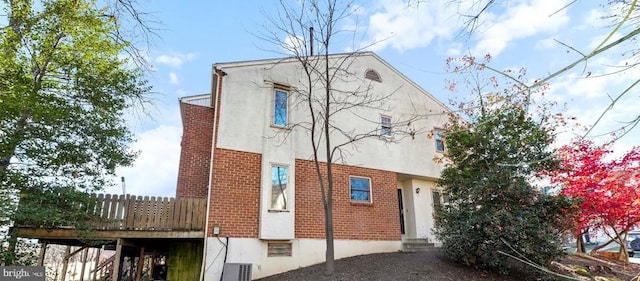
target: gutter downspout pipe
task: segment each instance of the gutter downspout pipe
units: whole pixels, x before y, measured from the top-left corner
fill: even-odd
[[[212,87],[211,92],[213,96],[214,100],[212,100],[213,110],[213,117],[212,136],[211,143],[210,166],[208,185],[206,208],[204,233],[203,254],[200,277],[200,281],[205,281],[206,262],[209,226],[209,225],[211,194],[212,185],[215,144],[217,124],[217,113],[219,109],[218,100],[219,94],[218,89],[221,87],[222,77],[227,74],[213,65],[212,70]],[[216,79],[214,84],[214,79]]]

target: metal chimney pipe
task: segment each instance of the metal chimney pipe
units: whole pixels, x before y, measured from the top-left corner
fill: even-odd
[[[314,55],[313,44],[314,46],[313,41],[313,30],[314,30],[312,26],[309,28],[310,38],[310,43],[309,41],[310,45],[310,55],[312,56]]]

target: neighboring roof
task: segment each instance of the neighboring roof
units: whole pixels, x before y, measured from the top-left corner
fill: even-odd
[[[189,104],[203,106],[207,107],[211,107],[211,94],[207,93],[208,94],[203,94],[190,96],[180,97],[179,100],[180,103],[184,103]]]
[[[417,84],[373,52],[369,51],[362,52],[348,53],[332,54],[328,56],[331,58],[346,57],[350,56],[354,57],[363,56],[369,56],[374,58],[394,72],[409,84],[413,86],[425,94],[430,99],[441,106],[450,110],[448,106],[443,103],[419,85]],[[223,68],[245,67],[250,66],[267,65],[271,65],[279,63],[286,63],[297,62],[296,57],[288,57],[286,58],[263,59],[257,60],[252,60],[232,62],[222,62],[213,64],[213,70],[218,69],[224,71]],[[315,56],[319,58],[322,56]]]
[[[182,121],[184,122],[184,115],[183,108],[182,104],[189,104],[199,106],[207,107],[211,108],[211,94],[202,94],[198,95],[180,97],[178,100],[180,105],[179,107],[180,109],[180,113]]]

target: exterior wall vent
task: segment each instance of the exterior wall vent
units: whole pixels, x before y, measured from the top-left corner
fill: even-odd
[[[222,281],[251,281],[252,273],[252,264],[234,263],[225,263],[223,269],[222,277]]]
[[[380,75],[374,70],[370,69],[368,70],[367,70],[365,74],[365,78],[371,80],[379,82],[382,82]]]
[[[286,243],[279,242],[275,243],[268,243],[268,247],[267,256],[270,257],[288,257],[292,256],[292,244],[290,243]]]

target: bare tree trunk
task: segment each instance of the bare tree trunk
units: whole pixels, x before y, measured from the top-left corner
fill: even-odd
[[[628,252],[625,241],[626,241],[627,236],[627,232],[626,230],[620,233],[616,233],[616,237],[614,238],[616,241],[620,246],[618,258],[618,260],[627,263],[629,262],[629,257]]]
[[[628,253],[626,249],[626,247],[620,247],[618,256],[618,260],[623,262],[628,263],[629,261],[629,257]]]
[[[325,112],[324,129],[326,149],[327,165],[327,205],[325,209],[325,217],[326,239],[327,246],[326,253],[326,275],[330,275],[334,274],[335,264],[333,222],[332,212],[333,190],[332,164],[333,156],[331,144],[330,118],[331,106],[331,93],[332,87],[330,75],[329,56],[328,48],[325,48],[325,70]],[[332,17],[333,11],[329,11],[329,21],[333,22]],[[330,37],[328,35],[325,40],[326,45],[329,46]],[[328,34],[331,34],[331,25],[327,26]]]
[[[0,155],[0,181],[4,180],[4,177],[10,163],[11,158],[14,156],[15,151],[18,144],[23,138],[24,132],[27,126],[27,120],[29,116],[29,112],[25,112],[16,123],[16,127],[14,132],[11,135],[7,134],[7,137],[9,141],[9,145],[5,146],[6,151],[3,151],[3,155]]]
[[[0,179],[3,179],[6,171],[10,162],[11,156],[1,156],[0,159]]]
[[[359,128],[355,131],[343,130],[334,119],[343,114],[352,114],[354,108],[378,109],[382,111],[387,110],[386,101],[395,91],[387,95],[374,93],[370,85],[363,83],[354,88],[350,86],[343,88],[344,83],[354,85],[359,79],[352,79],[356,75],[349,70],[353,58],[358,49],[347,55],[337,55],[334,59],[330,54],[333,37],[349,31],[340,29],[342,25],[338,22],[346,19],[355,12],[350,0],[344,6],[338,7],[339,0],[305,0],[292,7],[284,3],[288,1],[280,1],[283,13],[274,18],[266,15],[273,28],[262,34],[262,39],[275,44],[284,50],[293,54],[304,72],[304,81],[299,81],[304,87],[291,88],[301,106],[306,103],[310,119],[289,125],[297,130],[303,130],[309,133],[313,154],[314,169],[318,180],[324,214],[326,251],[325,255],[326,275],[334,275],[335,265],[335,257],[333,211],[333,160],[343,160],[342,149],[349,145],[353,145],[365,139],[381,140],[377,121],[373,121],[370,128]],[[399,127],[406,126],[418,118],[412,118],[397,123],[395,132],[400,139],[404,131]],[[284,31],[291,38],[302,39],[292,43],[287,40],[282,40],[281,34],[270,30]],[[310,50],[312,46],[318,46],[318,54],[314,55]],[[282,134],[289,134],[295,130],[286,130]],[[319,24],[316,30],[310,24]],[[310,31],[308,38],[303,35]],[[414,129],[410,135],[415,136]],[[326,160],[326,166],[321,166]]]
[[[579,253],[585,253],[586,251],[585,246],[583,242],[583,234],[581,234],[576,237],[576,252]]]
[[[335,267],[334,242],[333,228],[332,207],[329,203],[325,209],[325,222],[326,244],[326,266],[325,271],[326,269],[325,275],[331,275],[334,273]]]

